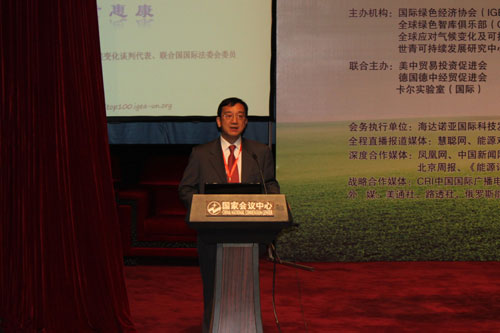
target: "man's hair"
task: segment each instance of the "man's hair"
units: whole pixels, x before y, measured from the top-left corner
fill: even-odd
[[[231,97],[223,100],[219,105],[217,112],[217,116],[220,117],[221,117],[222,112],[222,108],[229,105],[229,106],[233,106],[237,104],[242,104],[245,110],[245,115],[247,118],[248,114],[248,107],[246,103],[242,100],[239,98],[235,97]]]

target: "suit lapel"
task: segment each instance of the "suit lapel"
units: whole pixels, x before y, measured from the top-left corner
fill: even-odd
[[[214,141],[210,151],[210,155],[209,162],[211,165],[217,178],[219,183],[227,183],[227,179],[226,175],[222,151],[220,140],[220,138]]]

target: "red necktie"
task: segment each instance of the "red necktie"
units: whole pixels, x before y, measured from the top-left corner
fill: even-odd
[[[239,175],[238,166],[236,165],[234,166],[234,170],[233,170],[233,166],[236,162],[234,151],[236,147],[235,145],[231,145],[229,146],[230,152],[230,154],[228,158],[228,166],[229,172],[233,172],[228,176],[230,177],[228,181],[230,183],[239,183]]]

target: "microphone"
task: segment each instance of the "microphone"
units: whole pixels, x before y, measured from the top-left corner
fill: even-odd
[[[268,194],[266,183],[263,174],[262,169],[261,169],[259,164],[257,155],[254,153],[252,153],[252,157],[255,161],[258,167],[260,174],[262,182],[264,189],[264,193],[267,194]]]

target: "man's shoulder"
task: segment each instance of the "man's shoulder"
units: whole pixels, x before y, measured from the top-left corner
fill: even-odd
[[[219,138],[217,138],[209,142],[195,146],[194,148],[193,146],[193,152],[203,152],[210,151],[215,148],[218,142],[220,146],[219,139]]]
[[[268,145],[265,144],[254,140],[248,139],[244,139],[243,144],[245,146],[248,148],[250,148],[254,151],[264,151],[269,149]]]
[[[253,140],[244,138],[242,142],[243,144],[243,150],[247,149],[248,150],[255,153],[264,152],[270,149],[266,144]],[[193,153],[201,153],[212,152],[216,150],[220,145],[220,137],[206,143],[198,145],[193,148]]]

